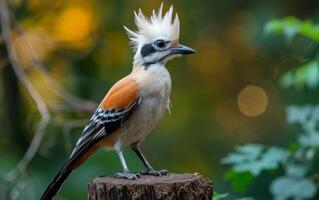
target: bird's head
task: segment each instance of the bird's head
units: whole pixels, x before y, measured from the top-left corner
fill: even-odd
[[[171,59],[182,55],[195,53],[195,50],[183,45],[179,44],[180,23],[177,13],[173,20],[173,7],[171,6],[169,10],[163,15],[162,12],[163,3],[159,9],[157,13],[153,10],[153,15],[149,18],[145,17],[141,10],[134,12],[135,16],[135,22],[137,27],[137,31],[133,31],[125,27],[124,27],[128,34],[133,45],[135,52],[134,63],[139,64],[146,66],[153,64],[159,63],[164,64]]]

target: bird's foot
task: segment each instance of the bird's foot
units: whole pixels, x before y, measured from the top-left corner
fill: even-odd
[[[122,178],[130,180],[135,180],[137,179],[142,175],[139,173],[124,172],[122,173],[116,173],[115,176],[117,178]]]
[[[147,169],[143,171],[138,174],[145,175],[149,175],[158,176],[162,176],[169,175],[169,174],[168,170],[165,169],[157,171],[158,170],[151,169]]]

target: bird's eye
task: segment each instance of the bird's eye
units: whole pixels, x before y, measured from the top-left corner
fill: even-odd
[[[162,49],[166,46],[166,42],[163,40],[158,40],[154,42],[154,44],[157,48]]]

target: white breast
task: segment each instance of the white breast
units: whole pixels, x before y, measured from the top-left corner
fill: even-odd
[[[133,114],[130,118],[125,125],[122,130],[121,138],[119,142],[122,144],[127,145],[140,141],[142,141],[145,137],[154,127],[162,117],[168,107],[169,102],[169,98],[171,90],[171,80],[170,75],[165,66],[157,64],[149,66],[147,70],[141,68],[137,70],[132,72],[132,78],[137,82],[140,87],[140,96],[142,97],[142,101],[140,105]]]
[[[146,69],[146,70],[142,67],[137,70],[133,76],[133,77],[141,88],[140,93],[142,97],[156,96],[159,97],[168,99],[170,94],[171,88],[171,78],[169,73],[165,66],[160,64],[155,64],[150,66]]]

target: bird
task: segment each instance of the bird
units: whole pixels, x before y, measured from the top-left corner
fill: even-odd
[[[133,180],[137,179],[143,175],[149,175],[160,176],[169,174],[167,170],[155,170],[147,160],[141,150],[141,144],[145,138],[170,108],[170,98],[172,82],[169,72],[166,67],[166,63],[174,58],[189,54],[195,53],[195,50],[179,43],[180,27],[180,21],[177,13],[173,16],[173,5],[163,14],[163,2],[159,9],[153,11],[150,17],[145,16],[141,10],[134,11],[135,23],[137,30],[133,31],[125,26],[124,27],[127,33],[134,52],[135,52],[132,70],[129,74],[115,83],[107,93],[92,116],[88,124],[84,129],[77,142],[69,158],[57,174],[41,196],[41,200],[51,200],[57,193],[70,174],[92,155],[98,148],[105,148],[108,150],[114,150],[118,155],[123,171],[115,174],[115,177]],[[131,172],[126,163],[123,153],[123,149],[128,146],[131,147],[143,164],[146,169],[137,173]]]

